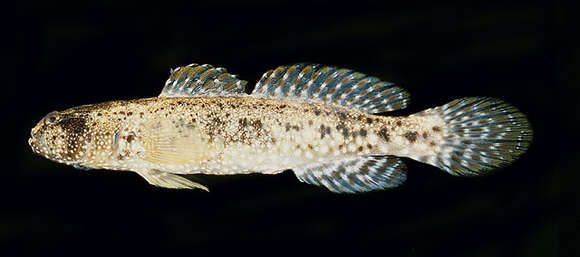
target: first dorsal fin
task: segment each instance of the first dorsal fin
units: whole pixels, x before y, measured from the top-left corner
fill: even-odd
[[[200,96],[220,96],[239,95],[244,94],[245,86],[247,82],[236,78],[234,75],[227,73],[226,69],[222,68],[215,68],[208,64],[199,65],[197,64],[191,64],[187,66],[177,68],[171,71],[171,74],[164,87],[159,97],[177,97]]]
[[[381,81],[377,78],[350,70],[314,64],[298,64],[290,66],[281,66],[265,73],[257,84],[251,95],[266,97],[291,98],[352,107],[368,113],[378,113],[406,108],[409,102],[409,93],[403,89],[395,86],[391,83]]]

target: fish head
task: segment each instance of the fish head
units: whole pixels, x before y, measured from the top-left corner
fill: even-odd
[[[91,151],[94,144],[92,129],[89,125],[93,123],[91,114],[87,112],[74,110],[74,108],[60,112],[55,111],[51,112],[41,119],[31,131],[31,136],[28,141],[31,147],[34,152],[51,160],[72,165],[81,165],[93,157]]]

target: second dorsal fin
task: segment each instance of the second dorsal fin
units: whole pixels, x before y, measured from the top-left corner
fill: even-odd
[[[396,110],[405,108],[409,102],[409,93],[405,90],[395,86],[391,83],[381,81],[377,78],[350,70],[314,64],[297,64],[290,66],[281,66],[265,73],[257,84],[251,95],[266,97],[291,98],[352,107],[368,113],[378,113]]]
[[[176,97],[199,96],[216,96],[239,95],[244,94],[245,86],[247,82],[236,78],[234,75],[227,73],[226,69],[222,68],[215,68],[208,64],[199,65],[197,64],[191,64],[187,66],[177,68],[171,71],[171,74],[164,87],[159,97]]]

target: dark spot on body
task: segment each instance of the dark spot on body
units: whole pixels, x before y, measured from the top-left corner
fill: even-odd
[[[402,123],[399,119],[396,123],[396,126],[401,126],[402,124]]]
[[[321,139],[323,139],[326,135],[330,135],[330,127],[326,127],[323,125],[321,125],[320,128]]]
[[[349,136],[350,134],[350,132],[348,128],[342,123],[341,123],[335,127],[337,131],[341,131],[343,135],[345,138]]]
[[[239,124],[241,127],[245,127],[248,126],[249,123],[248,122],[247,118],[243,117],[245,118],[240,118],[239,120]]]
[[[412,131],[414,132],[409,131],[404,134],[405,138],[411,143],[414,143],[416,141],[417,137],[417,134],[419,133]]]
[[[212,120],[215,126],[219,126],[223,125],[223,122],[220,120],[222,119],[220,119],[216,117],[217,118],[213,118],[213,120]]]
[[[311,120],[309,120],[308,123],[308,125],[312,126],[313,125],[313,121]]]
[[[263,126],[262,121],[258,119],[254,119],[256,120],[253,120],[251,124],[254,128],[259,129],[261,129]]]
[[[433,126],[435,127],[432,127],[432,130],[437,132],[441,131],[441,128],[437,126]]]
[[[429,137],[429,134],[426,132],[423,132],[422,136],[425,140],[426,139]]]
[[[317,110],[314,110],[314,114],[317,116],[318,116],[322,113],[321,112],[319,109],[315,109]]]
[[[367,148],[369,149],[373,149],[373,146],[371,144],[367,144]]]
[[[364,146],[359,146],[358,149],[359,152],[362,152],[364,148],[362,147]]]
[[[337,115],[341,121],[343,121],[347,119],[348,117],[346,113],[344,112],[337,112]]]
[[[367,131],[364,129],[362,129],[359,131],[359,135],[363,137],[366,137],[367,135]]]
[[[383,129],[379,130],[378,134],[385,142],[389,142],[389,137],[388,130],[385,128],[381,128]]]
[[[432,141],[430,142],[430,146],[436,146],[436,143]]]
[[[366,122],[369,124],[372,124],[373,123],[373,119],[371,118],[366,118]]]
[[[129,134],[126,139],[128,143],[131,143],[134,139],[134,135],[133,134]]]
[[[315,148],[310,144],[307,145],[310,150],[313,150]]]

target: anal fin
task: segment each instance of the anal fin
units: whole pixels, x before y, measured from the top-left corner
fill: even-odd
[[[209,192],[208,188],[196,182],[190,180],[178,175],[160,171],[156,170],[145,170],[136,172],[140,175],[148,182],[152,185],[160,187],[176,189],[193,189],[198,188]]]
[[[337,193],[355,193],[386,189],[396,187],[402,184],[406,179],[406,167],[400,158],[392,156],[362,156],[357,158],[329,163],[319,164],[303,168],[293,169],[297,177],[301,182],[326,187],[331,191]]]

